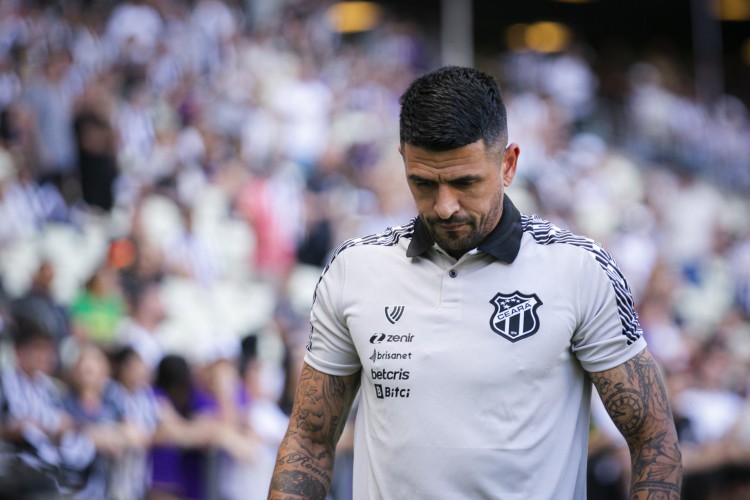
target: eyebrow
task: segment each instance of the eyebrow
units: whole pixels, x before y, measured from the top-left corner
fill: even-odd
[[[466,176],[457,177],[457,178],[446,181],[446,182],[451,183],[460,182],[475,181],[479,181],[483,179],[483,177],[478,175],[464,175]]]
[[[431,180],[424,177],[420,176],[416,174],[411,174],[406,177],[410,180],[415,181],[431,181]]]
[[[472,181],[479,181],[483,179],[483,177],[478,175],[465,175],[453,179],[447,180],[442,181],[449,184],[458,183]],[[423,177],[417,174],[410,174],[407,179],[414,181],[420,181],[433,182],[437,183],[440,182],[439,180],[431,179]]]

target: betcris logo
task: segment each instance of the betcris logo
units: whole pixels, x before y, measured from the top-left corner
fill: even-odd
[[[410,343],[414,340],[414,335],[410,333],[405,335],[396,335],[381,333],[376,333],[371,336],[370,341],[371,344],[389,343]]]
[[[372,368],[371,371],[371,376],[373,380],[408,380],[410,376],[410,372],[406,370],[401,369],[397,370],[377,369]]]

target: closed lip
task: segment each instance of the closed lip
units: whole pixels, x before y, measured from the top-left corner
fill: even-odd
[[[454,231],[458,230],[464,226],[466,225],[461,223],[460,223],[458,224],[439,224],[440,228],[446,231]]]

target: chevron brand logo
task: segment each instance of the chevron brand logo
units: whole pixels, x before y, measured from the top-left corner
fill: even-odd
[[[405,310],[405,306],[385,306],[385,315],[388,320],[391,324],[395,324],[402,316]]]

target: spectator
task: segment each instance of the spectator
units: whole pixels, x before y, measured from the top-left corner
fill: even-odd
[[[144,498],[150,484],[151,468],[148,458],[148,451],[161,420],[157,400],[150,383],[150,371],[140,356],[133,348],[125,347],[116,352],[113,357],[114,375],[118,392],[122,400],[122,423],[127,444],[112,470],[109,493],[112,498],[122,500]]]
[[[23,318],[16,318],[13,337],[15,348],[15,366],[5,366],[0,372],[0,434],[13,453],[0,478],[0,497],[10,499],[35,499],[52,497],[75,490],[84,483],[84,472],[94,458],[95,450],[93,442],[86,436],[75,430],[72,419],[61,410],[62,396],[58,386],[50,377],[55,365],[55,351],[53,339],[36,324]]]
[[[231,51],[233,47],[232,43],[239,32],[238,22],[235,15],[224,0],[197,0],[190,17],[191,27],[199,33],[202,50],[202,63],[210,72],[219,70],[226,61],[228,51]]]
[[[300,165],[305,177],[309,177],[311,171],[324,152],[324,148],[328,141],[332,97],[330,89],[320,78],[319,73],[310,59],[304,58],[300,63],[295,77],[283,82],[274,89],[270,104],[281,120],[282,153]]]
[[[683,458],[685,466],[685,496],[687,500],[710,498],[744,498],[750,486],[748,471],[750,452],[750,443],[747,439],[747,403],[737,390],[737,382],[743,383],[747,380],[746,369],[721,342],[714,340],[696,349],[693,369],[671,373],[670,384],[680,439],[685,451]]]
[[[294,266],[297,244],[304,230],[300,222],[304,201],[302,197],[302,181],[289,166],[271,164],[268,171],[248,180],[237,195],[236,203],[238,211],[247,221],[253,229],[257,240],[253,264],[258,273],[277,286],[283,281]]]
[[[240,396],[240,388],[231,382],[236,378],[231,376],[231,366],[222,360],[218,360],[203,368],[203,383],[199,385],[193,382],[193,376],[185,359],[179,356],[166,355],[158,365],[156,382],[156,392],[159,402],[159,424],[154,435],[154,446],[151,453],[153,466],[152,485],[149,498],[182,498],[197,499],[204,498],[217,488],[226,489],[224,481],[214,482],[225,475],[224,470],[234,470],[235,460],[247,460],[255,450],[255,437],[242,430],[234,396],[222,397],[236,391],[236,396]]]
[[[273,378],[274,367],[258,358],[257,347],[257,335],[252,335],[245,338],[242,343],[242,354],[240,369],[244,384],[250,400],[249,406],[242,416],[258,438],[258,445],[251,459],[237,463],[227,471],[222,482],[226,497],[231,499],[260,500],[266,498],[276,459],[276,453],[285,433],[289,418],[281,410],[277,402],[280,391],[268,380]]]
[[[80,177],[82,199],[88,206],[97,208],[106,212],[110,211],[114,204],[114,184],[119,172],[116,155],[116,137],[111,125],[106,102],[106,94],[102,95],[106,90],[101,88],[101,83],[94,82],[87,89],[85,100],[76,113],[74,120],[78,161],[78,173]]]
[[[0,249],[16,242],[35,235],[43,220],[43,216],[34,196],[35,185],[31,183],[27,185],[31,188],[25,190],[26,185],[20,180],[13,156],[0,144],[0,218],[3,222],[0,226]]]
[[[129,308],[129,313],[117,328],[116,338],[118,344],[132,347],[146,365],[150,375],[155,370],[163,355],[163,350],[158,337],[158,328],[165,319],[166,314],[161,295],[160,282],[155,280],[131,284],[127,292]]]
[[[69,372],[69,384],[70,390],[63,403],[63,407],[74,420],[79,428],[83,429],[95,444],[97,452],[95,460],[87,472],[85,484],[75,493],[74,498],[78,499],[103,498],[110,498],[112,492],[110,479],[115,465],[122,457],[127,444],[124,429],[121,422],[123,401],[116,386],[110,378],[110,364],[104,352],[94,344],[82,344],[78,346],[76,355]]]
[[[73,335],[81,341],[92,341],[106,348],[112,347],[116,338],[116,329],[120,321],[125,316],[125,304],[120,291],[116,272],[107,265],[103,264],[97,267],[86,283],[84,287],[73,301],[69,309]]]
[[[106,40],[113,45],[117,52],[120,60],[125,63],[146,64],[152,55],[164,28],[164,22],[159,12],[152,6],[150,1],[144,0],[134,0],[121,3],[112,11],[106,26]]]
[[[208,469],[206,461],[213,446],[224,445],[230,447],[235,436],[230,432],[226,432],[226,427],[208,414],[207,409],[215,406],[210,397],[194,384],[191,370],[185,358],[177,355],[166,355],[158,365],[155,386],[156,393],[160,402],[164,423],[158,428],[151,454],[153,466],[152,477],[152,485],[149,497],[161,500],[180,498],[194,500],[207,498],[209,492],[206,474]]]
[[[25,294],[14,301],[11,307],[16,316],[20,316],[30,321],[36,321],[41,328],[53,339],[55,347],[58,352],[63,341],[69,337],[70,333],[69,321],[65,308],[54,298],[52,287],[55,277],[55,269],[53,263],[48,260],[43,260],[40,264],[32,279],[31,289]]]
[[[63,49],[51,53],[43,63],[42,70],[27,87],[26,98],[34,115],[37,160],[36,169],[36,179],[42,184],[48,181],[56,181],[58,189],[62,187],[62,182],[70,177],[76,164],[76,155],[73,125],[73,108],[80,91],[70,71],[70,54]]]
[[[133,171],[137,177],[144,170],[148,170],[140,162],[149,155],[154,144],[155,139],[154,120],[152,114],[152,98],[140,72],[134,69],[134,74],[128,74],[123,83],[122,93],[124,98],[119,104],[117,112],[116,128],[118,132],[119,158],[123,168],[127,172]]]
[[[195,227],[193,214],[190,207],[181,206],[180,211],[182,218],[182,230],[165,244],[164,252],[166,271],[175,275],[192,280],[202,286],[209,288],[217,283],[221,276],[221,271],[218,253],[212,241],[201,234]]]

